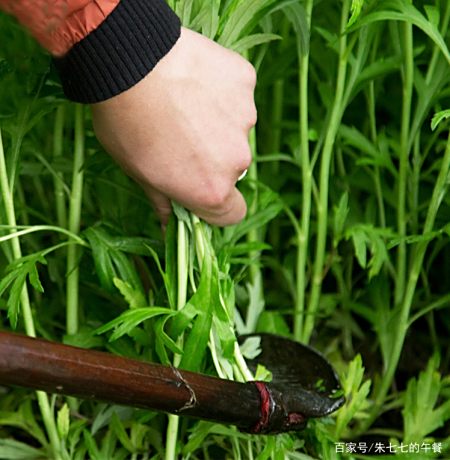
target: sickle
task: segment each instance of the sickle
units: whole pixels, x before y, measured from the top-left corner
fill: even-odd
[[[125,358],[107,353],[69,346],[6,332],[0,332],[0,383],[20,386],[87,399],[98,400],[187,416],[237,426],[243,431],[254,433],[277,433],[303,429],[307,418],[324,416],[339,408],[345,400],[339,394],[339,383],[333,370],[327,361],[312,349],[290,340],[267,334],[260,334],[262,354],[249,364],[254,367],[257,361],[265,365],[273,373],[273,382],[252,382],[242,383]]]

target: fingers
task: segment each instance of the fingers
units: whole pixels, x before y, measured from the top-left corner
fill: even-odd
[[[220,193],[216,194],[205,194],[202,202],[198,203],[194,206],[190,203],[186,203],[181,200],[177,200],[180,204],[211,225],[224,226],[232,225],[241,221],[246,216],[247,206],[244,198],[237,188],[233,188],[230,193],[226,196],[221,197]],[[172,212],[171,201],[162,193],[150,186],[142,184],[145,192],[149,199],[162,224],[163,228],[167,225]]]
[[[169,199],[163,194],[149,185],[141,184],[152,205],[160,220],[163,228],[167,225],[172,211],[171,203]]]
[[[228,196],[223,200],[218,200],[210,203],[202,209],[190,209],[196,215],[210,224],[220,226],[225,226],[235,224],[241,221],[246,216],[247,207],[244,198],[237,188],[233,188],[229,196]]]

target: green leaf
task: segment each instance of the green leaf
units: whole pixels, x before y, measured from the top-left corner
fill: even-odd
[[[450,402],[444,395],[442,404],[436,407],[439,400],[442,386],[441,377],[438,371],[439,362],[439,358],[436,353],[429,361],[425,371],[421,372],[418,379],[411,379],[408,384],[405,394],[405,399],[404,408],[402,411],[404,423],[404,439],[405,443],[416,442],[421,442],[427,436],[443,425],[450,419]]]
[[[251,337],[247,337],[243,343],[239,347],[244,358],[251,359],[249,360],[256,358],[261,352],[260,343],[262,338],[258,336],[253,336]]]
[[[202,35],[203,35],[213,40],[217,33],[220,19],[219,12],[221,0],[210,0],[210,2],[203,2],[200,10],[191,22],[190,27],[192,30],[201,31]]]
[[[184,207],[180,205],[175,202],[172,202],[172,206],[174,213],[178,220],[183,222],[188,228],[188,229],[192,231],[192,227],[191,222],[189,211],[187,211]]]
[[[274,3],[274,0],[249,0],[245,2],[235,2],[230,3],[229,7],[221,17],[220,26],[220,34],[218,40],[220,44],[228,48],[232,48],[239,38],[244,35],[244,32],[247,28],[250,25],[257,15],[260,20],[260,13],[268,6]]]
[[[351,231],[351,237],[354,245],[356,257],[361,267],[364,268],[366,267],[366,244],[367,238],[365,233],[362,229],[358,228],[353,228]]]
[[[130,241],[121,243],[119,238],[111,235],[103,228],[97,226],[88,228],[84,233],[89,242],[91,248],[97,275],[103,288],[112,293],[115,291],[113,279],[117,277],[130,284],[134,289],[139,290],[143,293],[142,285],[139,277],[132,263],[127,256],[121,249],[126,248]],[[144,243],[142,250],[146,247]]]
[[[377,228],[370,225],[360,224],[349,228],[344,234],[347,239],[351,238],[354,245],[356,258],[362,268],[369,267],[369,279],[378,274],[384,263],[388,261],[388,256],[386,240],[393,237],[390,229]],[[368,264],[367,262],[367,249],[369,249],[371,257]]]
[[[427,17],[430,22],[434,27],[438,28],[440,20],[440,12],[438,8],[434,5],[424,5],[424,9]]]
[[[87,448],[89,454],[89,458],[93,460],[101,460],[100,452],[99,451],[95,441],[92,435],[87,430],[83,430],[83,435],[85,444]]]
[[[126,311],[118,317],[97,329],[95,332],[98,334],[102,334],[112,329],[115,329],[109,340],[110,342],[115,340],[128,333],[138,325],[148,319],[161,315],[174,315],[173,311],[167,308],[161,307],[146,307],[144,308],[138,308]]]
[[[291,333],[288,325],[282,314],[276,311],[263,310],[259,316],[256,331],[276,334],[281,336],[290,337]]]
[[[337,206],[334,207],[334,235],[335,247],[342,236],[346,220],[349,212],[348,199],[348,192],[344,192],[341,197]]]
[[[194,371],[200,370],[202,366],[204,357],[206,353],[212,322],[212,314],[215,310],[215,307],[220,301],[218,288],[219,284],[217,260],[207,252],[212,250],[206,246],[206,254],[204,258],[199,284],[196,292],[188,301],[194,308],[197,314],[194,320],[192,328],[184,344],[184,353],[180,365],[181,368]]]
[[[365,2],[365,0],[352,0],[351,9],[351,16],[348,22],[347,27],[351,26],[356,22],[359,17],[361,13],[362,8]]]
[[[308,53],[309,49],[310,37],[310,33],[306,11],[301,3],[297,2],[292,4],[287,4],[284,6],[281,4],[274,8],[273,12],[280,8],[282,8],[287,18],[292,24],[296,35],[297,49],[299,56],[302,56]]]
[[[431,22],[421,14],[419,10],[411,3],[407,0],[386,0],[378,3],[377,6],[377,10],[367,15],[359,20],[357,26],[360,26],[374,22],[390,20],[399,21],[406,21],[412,23],[423,31],[438,47],[445,57],[448,63],[450,63],[450,53],[445,42],[436,25]]]
[[[258,45],[262,44],[267,43],[274,40],[279,40],[283,37],[272,33],[256,33],[258,34],[253,34],[242,38],[235,43],[234,48],[236,52],[242,53]]]
[[[367,399],[371,384],[370,380],[363,382],[364,370],[361,357],[359,353],[349,364],[346,375],[341,378],[341,385],[345,395],[346,401],[345,405],[337,412],[335,433],[336,439],[341,438],[342,434],[353,418],[357,416],[359,412],[365,412],[369,406],[369,402]]]
[[[185,343],[180,368],[191,371],[198,371],[202,369],[203,359],[206,353],[212,321],[212,314],[209,312],[202,312],[195,318],[193,326]]]
[[[68,406],[66,402],[58,412],[57,415],[57,428],[60,439],[67,439],[68,433],[69,433],[70,423],[70,411]]]
[[[450,109],[446,109],[436,113],[433,117],[431,123],[431,128],[433,132],[441,122],[446,119],[450,117]]]
[[[171,351],[176,354],[182,355],[183,351],[168,334],[164,331],[165,324],[169,318],[169,316],[165,316],[155,321],[154,329],[155,335],[155,348],[161,362],[166,365],[169,365],[170,363],[166,350],[167,347]]]
[[[111,427],[113,431],[117,437],[120,442],[127,451],[131,453],[136,453],[136,448],[129,437],[123,425],[116,412],[113,412],[111,419]]]
[[[35,448],[28,445],[24,443],[17,441],[13,439],[0,439],[0,459],[5,460],[26,460],[41,459],[45,458],[44,452],[40,449]]]
[[[118,278],[113,279],[114,284],[119,290],[127,302],[131,309],[139,308],[143,308],[147,306],[146,300],[141,290],[134,289],[130,284]]]
[[[64,344],[88,349],[93,348],[100,347],[104,344],[102,338],[96,336],[93,328],[88,326],[81,326],[77,333],[72,335],[65,335],[63,338],[63,342]]]
[[[27,276],[34,288],[40,292],[43,292],[43,288],[39,278],[38,272],[36,267],[37,263],[45,264],[47,263],[42,251],[23,257],[12,262],[7,268],[7,273],[0,282],[0,295],[3,295],[5,291],[9,288],[9,294],[7,302],[8,312],[8,318],[13,329],[16,329],[20,310],[20,300],[22,292],[26,284]]]
[[[267,188],[262,188],[259,192],[259,203],[258,210],[254,213],[246,217],[243,221],[236,225],[228,228],[224,235],[228,243],[232,246],[236,244],[238,240],[252,230],[261,228],[277,216],[283,208],[284,205],[278,194]]]
[[[9,411],[0,411],[0,426],[9,426],[18,428],[34,438],[42,445],[46,447],[47,443],[46,436],[37,422],[35,417],[30,399],[26,399],[20,406],[18,409],[13,412]]]
[[[175,316],[173,318],[172,323],[170,327],[171,335],[176,338],[180,336],[185,330],[189,325],[198,313],[198,309],[195,304],[188,301],[182,309],[176,312]]]
[[[357,160],[357,165],[369,165],[378,166],[386,168],[396,177],[397,172],[391,158],[389,152],[384,149],[378,148],[365,136],[360,131],[354,127],[349,127],[343,124],[341,124],[339,128],[339,134],[345,143],[359,150],[360,155]]]

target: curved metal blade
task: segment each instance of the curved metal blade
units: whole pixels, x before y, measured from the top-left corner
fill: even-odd
[[[272,380],[269,385],[281,393],[289,412],[302,414],[306,417],[319,417],[327,415],[341,407],[345,400],[343,396],[338,378],[334,370],[327,360],[318,352],[312,348],[289,339],[270,334],[263,333],[246,335],[240,338],[241,342],[250,337],[259,337],[261,352],[255,359],[246,360],[250,368],[254,371],[259,363],[272,372]]]

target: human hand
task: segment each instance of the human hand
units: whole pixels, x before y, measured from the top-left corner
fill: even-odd
[[[163,223],[166,224],[171,212],[170,200],[174,200],[209,223],[222,226],[239,222],[246,214],[246,205],[243,197],[235,186],[237,179],[251,164],[251,153],[248,142],[248,133],[256,122],[256,110],[253,98],[256,76],[254,68],[238,54],[224,48],[205,37],[182,27],[180,38],[172,49],[145,78],[128,90],[106,101],[92,105],[94,128],[98,139],[123,169],[142,186]]]

